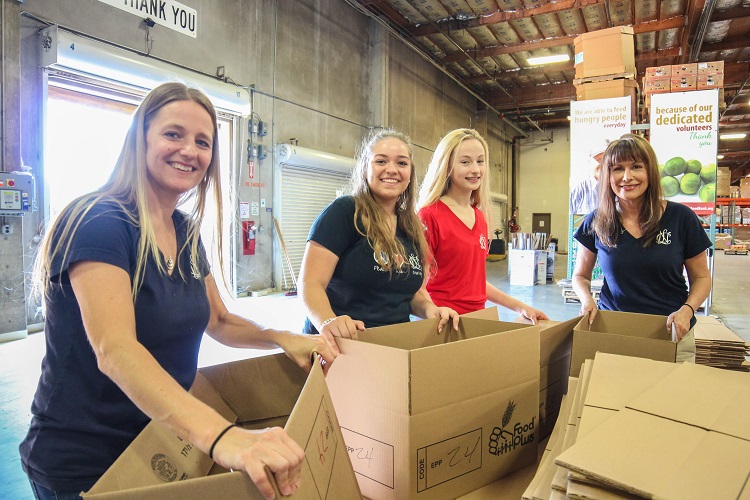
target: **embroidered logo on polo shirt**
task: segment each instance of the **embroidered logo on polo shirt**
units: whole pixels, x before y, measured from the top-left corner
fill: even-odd
[[[665,229],[660,232],[659,233],[656,238],[656,243],[662,245],[667,245],[671,244],[671,232],[670,232],[666,229]]]
[[[414,254],[410,254],[409,259],[409,263],[411,267],[414,271],[421,271],[422,269],[421,262],[418,256]]]
[[[480,234],[479,243],[480,247],[482,250],[486,250],[487,248],[487,240],[484,234],[482,234],[481,236]]]

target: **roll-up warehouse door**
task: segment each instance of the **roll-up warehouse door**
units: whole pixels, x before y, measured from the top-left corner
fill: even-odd
[[[310,228],[315,219],[323,209],[335,199],[345,193],[348,187],[349,176],[340,172],[320,169],[281,164],[280,191],[281,206],[279,222],[287,250],[296,276],[298,276]],[[283,285],[287,288],[292,288],[292,282],[287,265],[282,265]]]

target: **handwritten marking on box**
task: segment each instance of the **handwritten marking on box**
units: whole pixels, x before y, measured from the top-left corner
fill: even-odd
[[[342,433],[354,472],[393,489],[395,481],[394,460],[394,447],[391,445],[343,427],[341,428]]]
[[[478,469],[482,467],[482,429],[480,428],[442,441],[417,450],[417,491],[420,492]]]

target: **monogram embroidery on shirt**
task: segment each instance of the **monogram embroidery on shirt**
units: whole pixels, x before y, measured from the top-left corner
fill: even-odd
[[[656,243],[659,244],[663,245],[667,245],[671,244],[671,232],[670,232],[666,229],[665,229],[660,232],[659,233],[656,238]]]
[[[482,250],[486,250],[487,248],[487,242],[486,238],[484,234],[483,233],[480,237],[479,241],[480,247]]]

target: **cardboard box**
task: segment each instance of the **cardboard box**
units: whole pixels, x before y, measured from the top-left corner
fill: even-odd
[[[248,428],[262,428],[285,424],[286,431],[305,451],[306,457],[302,473],[302,482],[298,490],[288,498],[318,499],[362,498],[357,483],[321,367],[316,362],[310,374],[306,374],[283,354],[279,354],[200,368],[190,392],[215,409],[226,418]],[[160,500],[166,498],[238,498],[263,499],[248,475],[241,472],[229,472],[215,464],[207,455],[192,445],[181,440],[158,423],[151,422],[83,498],[90,499],[117,499]]]
[[[508,258],[509,260],[510,284],[516,286],[531,286],[539,284],[545,284],[547,272],[546,268],[547,262],[547,252],[540,250],[528,250],[510,249]]]
[[[723,88],[724,80],[724,74],[711,74],[703,75],[699,74],[697,77],[697,89],[701,90],[717,88]]]
[[[750,178],[745,177],[740,180],[740,197],[745,198],[750,198]]]
[[[747,424],[747,413],[750,406],[750,375],[683,362],[654,385],[628,401],[625,406],[557,457],[556,463],[583,476],[589,480],[627,493],[626,497],[698,499],[709,498],[746,498],[750,487],[750,428]]]
[[[636,121],[638,106],[638,85],[636,81],[631,79],[618,79],[598,82],[593,82],[576,85],[576,101],[621,97],[631,97],[631,121]]]
[[[697,88],[697,75],[691,75],[693,76],[687,75],[689,76],[683,76],[677,77],[673,76],[671,79],[671,92],[680,92],[696,90]]]
[[[650,67],[646,68],[645,79],[653,78],[666,77],[671,77],[672,73],[672,69],[671,65],[666,65],[664,66],[660,66]]]
[[[578,377],[584,359],[593,359],[597,351],[628,356],[641,357],[661,361],[675,362],[677,344],[671,340],[671,335],[666,328],[666,316],[599,310],[592,325],[588,325],[588,316],[582,317],[574,329],[573,336],[570,375]]]
[[[730,193],[731,173],[729,167],[717,167],[717,176],[716,197],[729,197]]]
[[[619,26],[611,28],[604,29],[582,34],[574,39],[574,51],[575,79],[636,72],[634,53],[634,41],[633,28],[629,26]]]
[[[537,450],[540,342],[539,327],[462,317],[458,333],[449,327],[438,335],[437,318],[371,329],[359,334],[359,340],[337,339],[342,353],[330,369],[327,380],[362,494],[369,498],[428,499],[457,498],[535,462]]]
[[[689,63],[685,64],[672,65],[672,77],[693,76],[697,76],[697,63]]]
[[[644,93],[646,95],[670,92],[671,90],[671,76],[666,76],[662,77],[648,77],[643,79]]]
[[[697,71],[698,75],[704,75],[711,74],[724,73],[724,63],[723,59],[718,61],[708,62],[697,62]]]

